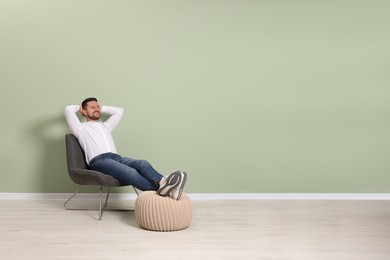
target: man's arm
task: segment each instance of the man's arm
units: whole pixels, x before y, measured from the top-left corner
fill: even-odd
[[[80,129],[81,123],[76,114],[80,109],[80,106],[76,105],[70,105],[65,107],[64,114],[71,133],[77,137]]]
[[[123,114],[123,108],[116,107],[110,106],[102,106],[101,111],[103,113],[109,114],[111,116],[103,123],[107,126],[112,130],[115,128],[121,119]]]

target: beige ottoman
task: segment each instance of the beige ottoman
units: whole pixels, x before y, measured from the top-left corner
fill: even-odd
[[[192,204],[190,199],[186,193],[182,193],[180,200],[174,200],[168,197],[159,196],[155,191],[145,191],[140,193],[135,202],[135,213],[137,222],[142,228],[155,231],[174,231],[187,228],[191,224],[192,218]]]

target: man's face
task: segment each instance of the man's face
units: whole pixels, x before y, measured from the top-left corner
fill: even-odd
[[[95,101],[91,101],[87,103],[87,105],[86,109],[83,110],[83,115],[86,117],[87,121],[96,121],[100,119],[101,115],[101,109],[99,104]]]

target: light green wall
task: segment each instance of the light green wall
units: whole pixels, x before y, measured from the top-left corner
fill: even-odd
[[[185,169],[189,174],[186,192],[201,193],[344,192],[390,192],[390,72],[390,1],[322,1],[176,0],[161,1],[77,0],[0,0],[0,101],[2,113],[0,153],[1,173],[0,192],[72,192],[76,188],[67,176],[64,148],[64,135],[68,130],[63,117],[63,106],[78,103],[87,96],[97,96],[101,104],[125,107],[125,115],[114,133],[120,153],[131,157],[147,159],[164,174],[176,169]]]

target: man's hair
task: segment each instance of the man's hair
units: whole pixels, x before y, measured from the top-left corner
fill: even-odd
[[[94,97],[89,97],[82,101],[82,105],[81,103],[83,109],[86,109],[87,105],[87,103],[91,101],[95,101],[98,102],[98,100]]]

